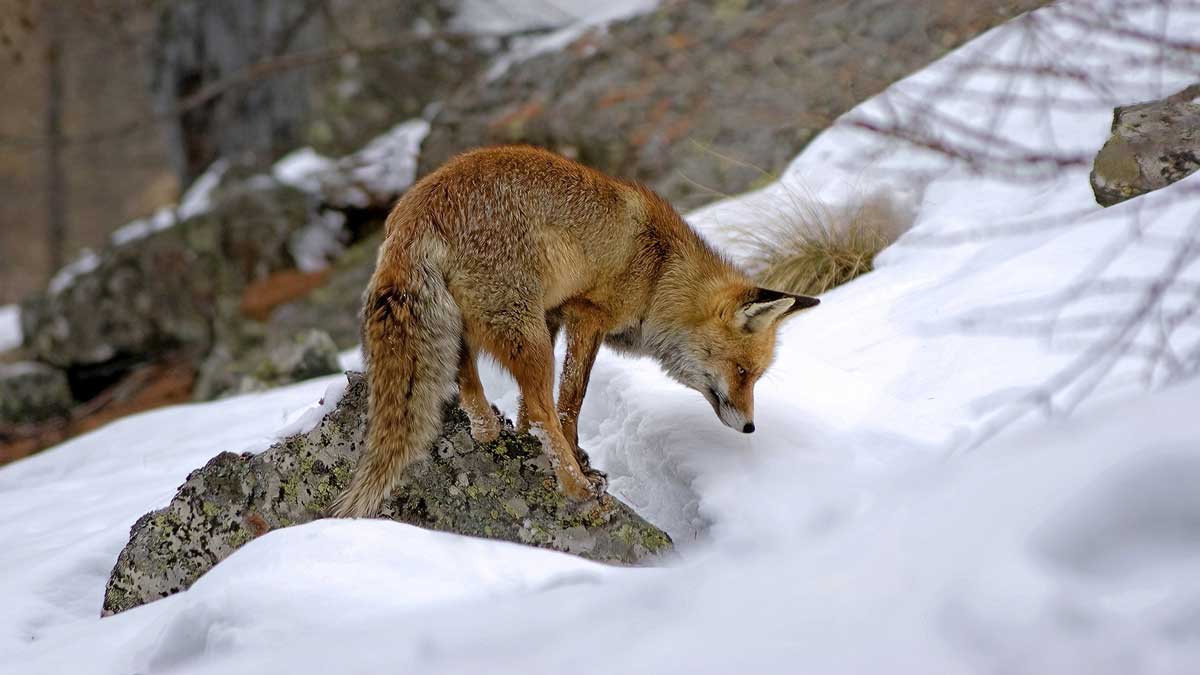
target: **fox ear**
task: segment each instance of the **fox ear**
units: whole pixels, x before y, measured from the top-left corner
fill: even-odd
[[[757,288],[753,297],[736,311],[734,318],[735,327],[751,333],[758,332],[793,312],[820,304],[819,299],[808,296],[789,294],[769,289]]]

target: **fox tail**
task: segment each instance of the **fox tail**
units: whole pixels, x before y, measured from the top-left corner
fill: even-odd
[[[406,466],[424,457],[441,429],[443,403],[453,395],[463,333],[461,311],[448,289],[443,275],[444,245],[429,235],[404,236],[417,228],[400,228],[387,238],[380,253],[376,271],[364,298],[363,321],[363,346],[369,393],[367,443],[348,489],[332,504],[331,511],[337,517],[374,517]]]

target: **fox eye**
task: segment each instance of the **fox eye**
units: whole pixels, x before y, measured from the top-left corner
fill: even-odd
[[[737,369],[737,373],[739,377],[744,378],[747,376],[747,370],[743,367],[738,365]]]

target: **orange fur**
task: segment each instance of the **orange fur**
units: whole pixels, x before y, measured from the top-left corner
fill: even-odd
[[[457,380],[461,405],[472,420],[472,435],[484,442],[494,439],[499,429],[473,364],[480,350],[492,356],[516,378],[522,393],[519,427],[532,429],[541,439],[565,494],[578,501],[603,488],[603,475],[591,469],[577,443],[577,420],[595,355],[602,341],[619,350],[655,357],[672,377],[704,394],[723,422],[742,431],[753,431],[753,384],[773,359],[777,322],[792,311],[816,304],[816,300],[758,288],[738,269],[711,249],[662,198],[640,184],[615,179],[547,151],[526,147],[499,147],[463,153],[417,183],[392,210],[364,311],[364,344],[370,388],[369,433],[366,453],[347,493],[334,506],[340,516],[373,516],[405,466],[424,455],[439,429],[438,413]],[[556,407],[553,396],[553,344],[560,327],[566,332],[567,350]]]

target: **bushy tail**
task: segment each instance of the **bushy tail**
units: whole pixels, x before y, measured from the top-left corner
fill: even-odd
[[[454,392],[462,334],[461,312],[445,284],[440,263],[444,255],[440,243],[428,240],[402,242],[391,236],[384,243],[374,277],[365,296],[363,346],[369,391],[367,445],[347,491],[334,502],[331,511],[337,517],[375,517],[403,470],[414,461],[423,457],[441,430],[443,404]]]

